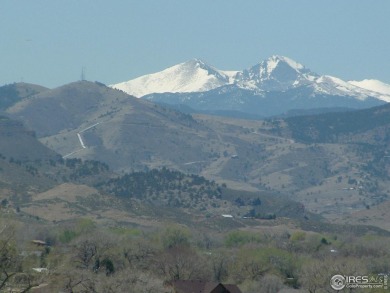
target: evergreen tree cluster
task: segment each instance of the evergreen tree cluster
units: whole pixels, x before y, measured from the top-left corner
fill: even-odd
[[[154,169],[146,172],[136,172],[124,175],[120,177],[111,179],[99,186],[104,191],[120,197],[135,198],[141,199],[160,204],[177,207],[194,207],[205,200],[221,199],[221,189],[215,182],[207,180],[203,177],[195,175],[187,175],[177,171],[162,168],[161,170]]]
[[[83,161],[80,159],[75,159],[69,159],[65,160],[65,166],[72,170],[72,174],[70,175],[70,179],[75,180],[76,180],[81,177],[95,175],[97,175],[104,172],[107,172],[109,169],[108,165],[104,163],[98,161],[92,160],[87,160]]]
[[[356,111],[346,112],[342,114],[338,113],[327,113],[319,115],[304,116],[290,117],[285,120],[291,132],[292,137],[297,140],[307,143],[333,143],[338,141],[343,135],[351,135],[383,127],[387,128],[390,122],[390,118],[389,114],[390,108],[389,104],[372,108]]]

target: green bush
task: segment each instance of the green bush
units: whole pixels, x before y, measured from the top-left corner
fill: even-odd
[[[258,234],[253,233],[244,231],[234,231],[229,233],[228,233],[225,238],[225,245],[228,247],[237,247],[250,243],[260,243],[262,240],[260,235]]]

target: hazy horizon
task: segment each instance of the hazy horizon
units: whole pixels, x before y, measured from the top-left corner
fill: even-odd
[[[0,42],[1,56],[0,85],[21,81],[54,87],[80,79],[83,66],[86,79],[110,84],[120,82],[158,71],[193,58],[198,58],[222,70],[243,70],[273,55],[282,55],[293,59],[320,74],[328,74],[348,80],[377,79],[390,84],[390,68],[383,64],[390,64],[390,40],[386,35],[390,22],[389,16],[390,2],[381,0],[375,2],[346,0],[341,2],[327,1],[248,1],[242,2],[217,0],[212,2],[204,1],[191,2],[175,0],[161,1],[75,1],[6,1],[2,3],[0,30],[4,39]]]

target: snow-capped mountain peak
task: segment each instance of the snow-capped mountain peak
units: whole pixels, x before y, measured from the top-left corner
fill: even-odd
[[[113,85],[111,87],[122,90],[134,96],[139,97],[152,93],[177,92],[199,92],[213,89],[229,83],[230,76],[222,71],[218,70],[199,59],[191,59],[189,61],[175,65],[160,72],[147,75],[125,82]]]
[[[272,72],[278,65],[279,63],[283,62],[289,65],[289,66],[297,71],[304,69],[304,66],[301,64],[285,56],[273,55],[265,61],[267,65],[267,68],[268,72]]]
[[[317,76],[316,74],[312,73],[301,64],[289,58],[282,56],[274,55],[267,59],[248,69],[243,71],[239,78],[238,83],[241,88],[259,88],[268,91],[282,91],[307,84],[314,80]]]

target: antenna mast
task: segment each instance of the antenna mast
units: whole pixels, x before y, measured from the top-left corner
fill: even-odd
[[[82,67],[81,76],[81,81],[85,81],[86,80],[85,75],[85,66]]]

